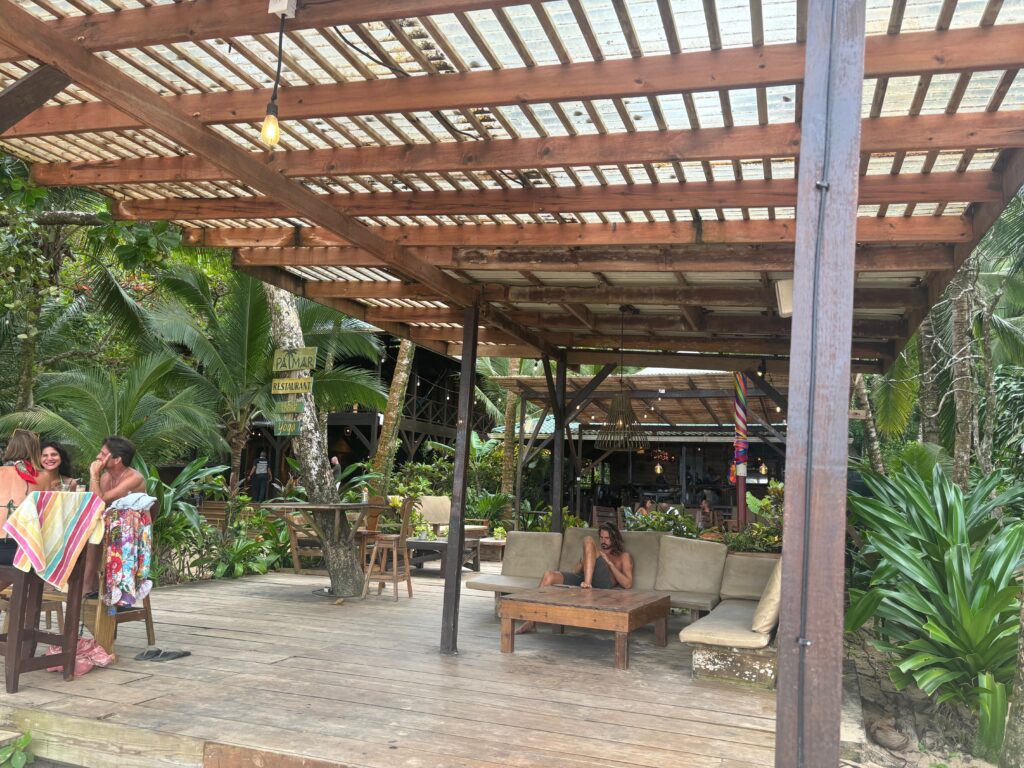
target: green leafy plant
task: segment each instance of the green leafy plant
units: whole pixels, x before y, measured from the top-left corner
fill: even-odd
[[[1019,518],[1024,486],[1013,486],[999,493],[1001,473],[982,478],[966,495],[947,477],[940,463],[935,465],[929,482],[909,465],[887,477],[865,470],[862,475],[873,497],[850,493],[849,506],[857,523],[863,526],[866,544],[858,556],[866,563],[876,562],[867,589],[852,591],[846,629],[853,631],[870,618],[875,618],[876,645],[895,659],[889,675],[899,690],[912,683],[940,703],[954,701],[967,706],[980,714],[979,747],[988,753],[1001,743],[1006,713],[999,701],[1006,698],[1005,687],[1012,683],[1016,659],[1020,586],[1018,574],[1024,551],[1024,523]]]
[[[753,520],[744,531],[733,533],[725,532],[722,538],[731,550],[741,552],[781,552],[782,542],[784,499],[784,483],[773,480],[769,484],[767,492],[763,499],[758,499],[748,492],[746,497],[749,511]]]
[[[624,517],[625,529],[631,531],[662,531],[681,538],[696,538],[699,531],[695,520],[691,515],[675,507],[670,507],[664,511],[656,509],[646,512],[640,512],[629,510],[624,510]]]
[[[495,493],[485,491],[478,493],[469,493],[467,517],[486,519],[492,527],[505,521],[505,517],[513,502],[513,497],[509,494],[499,492]]]
[[[33,763],[35,759],[33,754],[29,750],[29,745],[32,739],[31,733],[26,732],[11,743],[1,748],[0,749],[0,768],[23,768],[25,765]]]
[[[217,532],[211,543],[211,549],[209,553],[199,558],[194,564],[210,574],[211,578],[236,578],[249,574],[265,574],[281,560],[281,553],[274,550],[274,542],[266,540],[259,535],[259,523],[253,524],[248,520],[240,520],[227,528],[223,533]],[[254,537],[250,537],[250,530],[254,532]]]
[[[505,527],[498,526],[494,528],[492,535],[494,539],[505,540],[507,537],[507,532]]]

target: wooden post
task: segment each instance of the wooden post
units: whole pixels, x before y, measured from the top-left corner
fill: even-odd
[[[554,440],[552,448],[552,509],[551,528],[552,532],[562,532],[562,505],[564,493],[565,461],[565,414],[566,376],[565,359],[558,361],[555,379],[555,394],[557,403],[554,409],[555,417]]]
[[[523,483],[523,472],[526,459],[526,453],[524,440],[525,422],[527,406],[527,399],[524,395],[520,400],[519,407],[520,411],[518,425],[517,444],[518,448],[517,453],[514,508],[515,509],[514,530],[519,530],[521,519],[521,503]]]
[[[736,482],[737,504],[737,522],[739,531],[745,530],[747,523],[747,508],[745,496],[746,494],[746,477],[737,475]]]
[[[785,524],[778,668],[776,768],[812,768],[838,765],[842,687],[843,578],[849,388],[861,110],[864,67],[865,9],[863,0],[809,0],[798,193],[788,423]]]
[[[442,619],[441,652],[450,655],[457,655],[458,618],[465,537],[464,526],[472,411],[474,400],[476,355],[479,317],[479,307],[475,305],[465,308],[463,315],[463,341],[457,419],[454,479],[451,510],[449,522],[447,556],[444,561],[444,576],[445,580]]]

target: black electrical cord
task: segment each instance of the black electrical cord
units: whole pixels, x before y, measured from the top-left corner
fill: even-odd
[[[283,39],[286,19],[286,15],[282,14],[280,22],[277,51],[277,58],[276,71],[271,99],[271,103],[276,103],[282,70],[283,52]]]

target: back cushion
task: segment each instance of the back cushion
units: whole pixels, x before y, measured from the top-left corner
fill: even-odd
[[[626,551],[632,556],[634,565],[633,570],[633,590],[650,590],[654,589],[659,559],[660,543],[665,536],[663,532],[651,531],[625,531],[623,537]]]
[[[672,536],[665,536],[661,542],[655,586],[657,590],[694,592],[718,595],[722,585],[723,572],[728,551],[724,543],[681,538]]]
[[[760,600],[778,559],[779,554],[743,553],[731,552],[727,555],[720,594],[721,600],[732,599]]]
[[[446,525],[450,522],[451,506],[451,499],[447,496],[423,496],[419,498],[417,506],[421,514],[427,523],[434,524]]]
[[[583,556],[583,542],[585,538],[592,538],[597,544],[598,538],[598,528],[579,528],[573,527],[565,530],[562,535],[562,542],[561,553],[558,565],[558,571],[573,571]]]
[[[767,634],[774,630],[779,620],[781,597],[781,558],[777,563],[763,592],[752,620],[752,631]]]
[[[539,582],[545,571],[557,569],[561,547],[562,534],[556,533],[512,531],[507,534],[506,546],[502,564],[502,576],[536,577]]]

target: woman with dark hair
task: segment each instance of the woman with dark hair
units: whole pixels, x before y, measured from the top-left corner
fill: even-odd
[[[4,523],[30,492],[43,489],[38,486],[40,458],[40,447],[38,434],[26,430],[16,429],[9,440],[3,458],[3,465],[0,469],[0,526]],[[17,543],[6,535],[0,527],[0,565],[11,565],[18,548]]]
[[[45,441],[41,447],[41,465],[42,469],[38,483],[41,490],[60,491],[76,491],[78,482],[75,478],[69,454],[62,445],[54,441]]]

